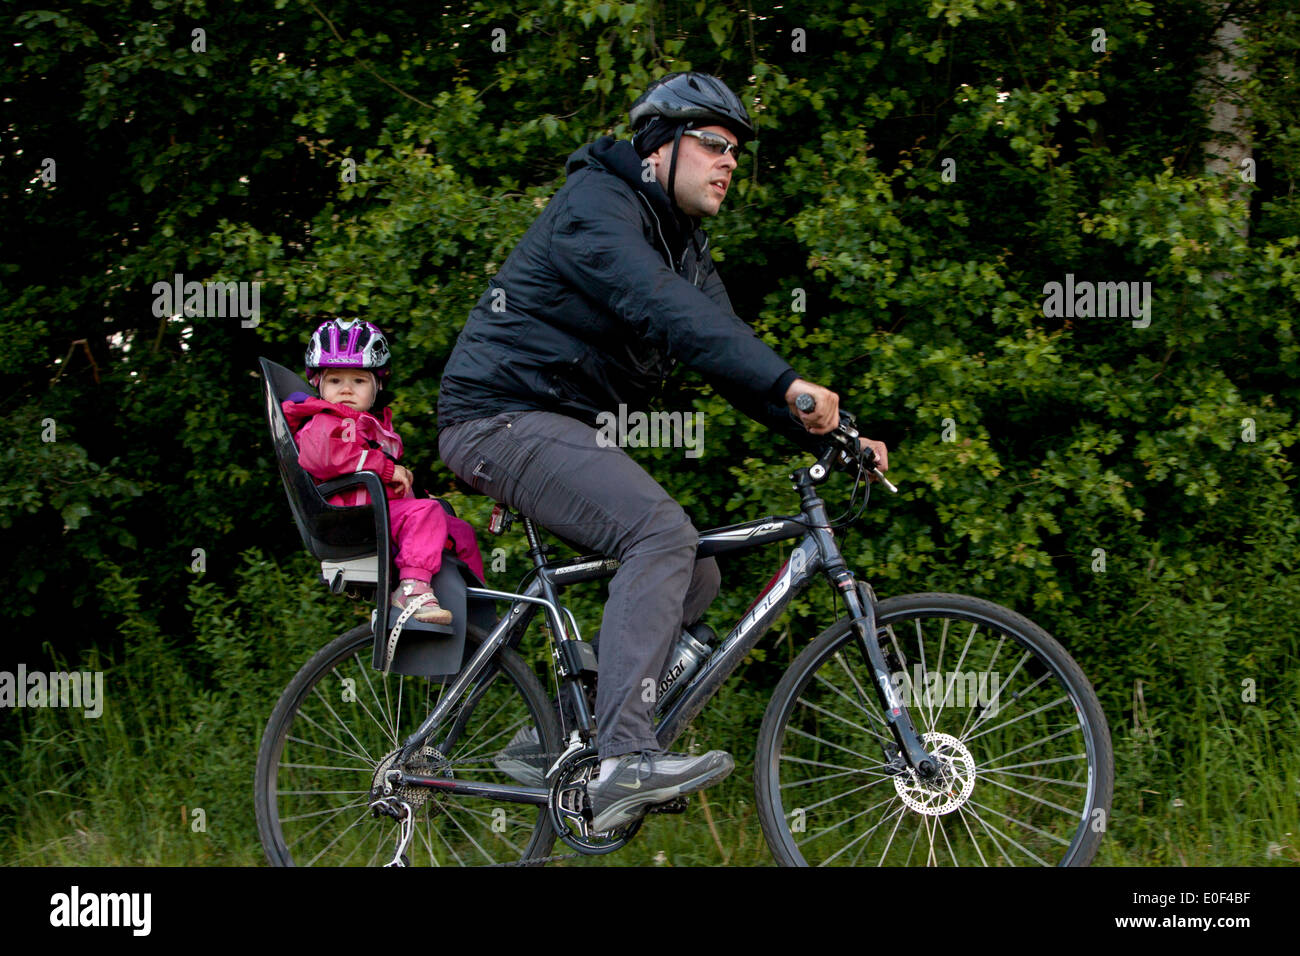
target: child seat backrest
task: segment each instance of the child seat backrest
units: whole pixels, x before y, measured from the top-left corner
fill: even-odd
[[[373,505],[344,507],[331,505],[320,493],[313,478],[299,464],[297,447],[280,404],[296,392],[316,398],[316,391],[296,373],[262,357],[259,361],[263,373],[267,420],[291,510],[305,546],[317,560],[338,560],[375,554],[376,550],[375,514]]]

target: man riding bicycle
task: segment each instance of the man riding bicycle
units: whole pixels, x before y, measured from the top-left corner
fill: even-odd
[[[809,450],[839,422],[837,394],[803,379],[735,315],[698,221],[718,213],[737,164],[736,150],[754,132],[743,104],[722,81],[702,73],[673,73],[652,84],[631,108],[632,141],[603,137],[575,152],[566,163],[567,181],[528,230],[474,307],[445,368],[438,405],[440,455],[452,471],[474,488],[531,518],[560,537],[619,559],[601,625],[596,715],[600,774],[588,787],[595,833],[625,825],[650,806],[717,783],[735,766],[723,750],[694,756],[659,753],[646,686],[655,686],[681,628],[698,622],[720,587],[715,559],[696,560],[697,532],[680,506],[620,448],[598,440],[598,414],[646,407],[677,362],[698,371],[733,405]],[[885,444],[864,439],[883,469],[888,467]],[[802,414],[793,403],[802,392],[815,398],[815,411]]]

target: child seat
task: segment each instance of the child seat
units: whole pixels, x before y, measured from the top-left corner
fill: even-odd
[[[386,495],[382,480],[374,472],[362,471],[318,484],[299,464],[297,448],[280,403],[298,394],[317,398],[317,392],[296,373],[265,358],[260,358],[268,425],[290,509],[306,549],[321,563],[321,578],[334,594],[347,590],[374,591],[376,606],[371,625],[375,636],[374,667],[384,669],[389,632],[399,613],[390,603],[393,555]],[[431,583],[440,605],[453,613],[452,625],[425,624],[409,618],[405,623],[388,669],[413,676],[444,677],[457,673],[463,664],[467,615],[489,631],[496,619],[494,603],[481,599],[467,601],[466,585],[483,586],[458,556],[445,550],[441,568]],[[358,506],[335,506],[327,500],[342,490],[364,485],[372,503]],[[453,517],[455,512],[447,502],[436,499]]]

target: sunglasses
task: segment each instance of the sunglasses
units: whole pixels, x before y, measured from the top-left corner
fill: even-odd
[[[722,156],[730,152],[737,161],[740,159],[739,145],[731,142],[721,135],[705,131],[685,130],[682,135],[692,137],[698,140],[705,149],[713,155]]]

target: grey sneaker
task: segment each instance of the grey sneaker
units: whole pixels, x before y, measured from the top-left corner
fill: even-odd
[[[521,727],[506,746],[494,756],[493,761],[497,767],[525,786],[541,788],[545,786],[545,772],[547,768],[536,727]]]
[[[648,807],[712,785],[724,779],[734,768],[734,760],[726,751],[714,750],[699,756],[667,753],[642,752],[624,755],[607,778],[601,777],[589,783],[587,789],[593,815],[592,830],[598,834],[633,822]]]

